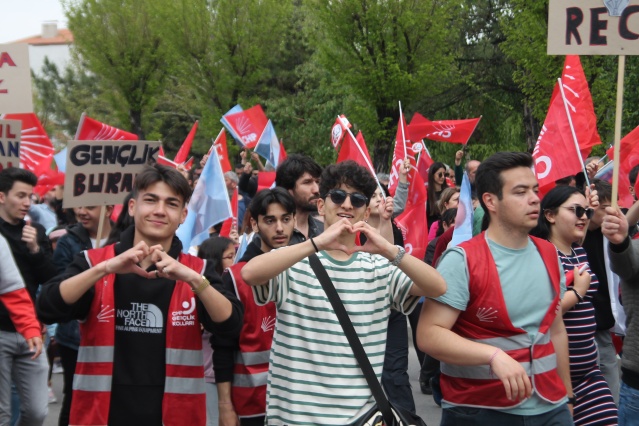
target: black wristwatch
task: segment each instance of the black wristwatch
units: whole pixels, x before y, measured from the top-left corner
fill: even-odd
[[[572,397],[568,397],[567,405],[568,404],[573,405],[573,408],[576,405],[577,401],[575,396],[573,395]]]

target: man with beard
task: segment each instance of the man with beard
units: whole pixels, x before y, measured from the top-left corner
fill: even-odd
[[[249,204],[250,220],[253,230],[261,237],[254,239],[239,262],[227,270],[222,277],[225,288],[233,288],[245,307],[244,323],[241,331],[237,337],[236,355],[222,347],[215,347],[213,363],[218,390],[220,424],[235,424],[239,416],[241,426],[264,425],[266,409],[266,382],[270,350],[273,338],[276,312],[274,304],[259,306],[255,302],[251,288],[242,279],[240,271],[247,262],[257,256],[288,245],[294,232],[295,224],[296,205],[291,195],[282,187],[259,191]]]
[[[281,187],[287,190],[294,200],[296,207],[296,231],[291,239],[291,244],[295,244],[304,241],[308,238],[314,237],[322,233],[324,228],[323,223],[315,218],[312,214],[317,213],[317,201],[319,198],[319,181],[322,169],[314,160],[307,156],[299,154],[292,154],[283,162],[279,165],[276,175],[276,184]]]

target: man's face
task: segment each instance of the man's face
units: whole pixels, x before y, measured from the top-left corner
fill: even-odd
[[[237,187],[237,183],[231,179],[225,176],[224,178],[225,180],[226,187],[228,191],[232,191]]]
[[[324,216],[325,228],[329,227],[333,224],[344,218],[348,219],[353,224],[368,219],[370,212],[370,206],[365,205],[357,208],[353,207],[350,196],[347,196],[345,200],[342,204],[337,204],[333,202],[330,196],[327,196],[326,199],[319,199],[318,204],[318,210],[320,215]],[[342,184],[341,186],[335,189],[340,189],[350,194],[358,192],[358,190],[346,184]]]
[[[527,233],[537,225],[540,209],[539,205],[540,201],[538,194],[538,183],[531,169],[524,167],[518,167],[501,172],[501,178],[504,183],[502,191],[502,198],[500,201],[496,194],[483,194],[484,202],[491,213],[491,224],[495,222],[502,225],[504,228],[520,232]]]
[[[32,202],[31,197],[33,193],[33,186],[23,182],[15,181],[8,193],[0,192],[0,216],[6,221],[15,225],[27,215]]]
[[[312,212],[317,211],[317,201],[319,198],[319,179],[312,176],[306,171],[301,177],[297,179],[294,190],[289,190],[289,193],[293,196],[297,209]]]
[[[601,227],[604,217],[607,213],[605,211],[606,207],[611,207],[611,200],[601,200],[598,206],[594,208],[594,212],[593,216],[590,220],[588,227],[589,230],[595,230]]]
[[[97,206],[90,206],[86,207],[79,207],[73,208],[74,213],[77,220],[89,233],[92,237],[93,236],[97,235],[100,217],[101,207]],[[108,207],[108,211],[112,211],[112,207]]]
[[[266,215],[259,215],[257,222],[251,217],[251,223],[255,232],[258,232],[262,241],[262,251],[266,252],[276,248],[287,246],[292,236],[295,225],[295,218],[294,213],[289,213],[278,203],[271,203],[268,207]]]
[[[187,210],[183,198],[177,194],[165,183],[160,181],[139,192],[137,197],[130,200],[129,205],[129,213],[134,219],[136,232],[136,236],[148,243],[155,244],[169,242],[173,237],[178,227],[186,218]]]
[[[476,171],[480,164],[480,161],[474,160],[472,160],[467,163],[467,168],[469,180],[471,184],[474,184],[475,180]]]

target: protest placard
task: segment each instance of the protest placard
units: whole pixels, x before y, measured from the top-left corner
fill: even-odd
[[[19,120],[0,120],[0,171],[6,167],[19,167],[20,163],[20,139],[22,122]]]
[[[67,147],[67,156],[63,208],[86,206],[97,206],[121,204],[128,193],[132,190],[135,177],[147,164],[156,162],[160,148],[162,142],[148,141],[70,141]]]
[[[29,63],[28,44],[0,44],[0,113],[26,113],[33,112],[33,108],[31,78],[31,72]]]
[[[569,54],[584,55],[639,55],[639,0],[631,0],[624,9],[623,5],[627,2],[621,1],[581,0],[551,0],[549,4],[548,25],[548,40],[547,53],[553,55],[565,55]]]

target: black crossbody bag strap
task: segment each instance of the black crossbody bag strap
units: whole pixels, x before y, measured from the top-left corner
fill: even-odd
[[[383,416],[384,420],[387,425],[393,424],[395,418],[392,412],[391,407],[376,376],[365,351],[357,335],[356,331],[340,298],[331,280],[321,262],[316,254],[309,255],[310,264],[321,284],[339,320],[345,334],[354,353],[356,359],[364,375],[379,409]]]

